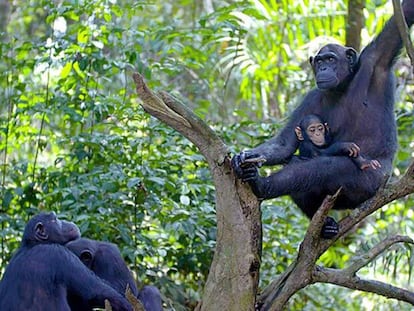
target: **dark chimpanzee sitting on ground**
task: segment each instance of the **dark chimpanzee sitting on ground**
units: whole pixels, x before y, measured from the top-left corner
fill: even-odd
[[[261,199],[269,199],[289,194],[294,201],[309,218],[313,216],[325,197],[342,187],[341,193],[334,205],[334,209],[352,209],[375,194],[385,177],[392,170],[392,163],[397,147],[396,125],[393,111],[395,86],[392,67],[402,47],[402,40],[397,26],[395,17],[391,17],[380,34],[358,55],[354,49],[334,44],[329,44],[321,48],[315,57],[311,57],[310,61],[316,80],[317,88],[308,93],[299,107],[295,109],[288,123],[277,136],[253,149],[236,154],[231,161],[237,177],[248,181],[255,195]],[[303,117],[309,114],[318,114],[330,125],[334,143],[338,141],[347,141],[356,143],[364,155],[381,163],[381,169],[361,171],[348,156],[324,156],[300,161],[291,159],[299,144],[294,129]],[[285,164],[282,169],[266,177],[259,176],[256,166],[250,163],[255,159],[265,160],[265,165]],[[402,6],[406,21],[409,28],[414,22],[414,0],[404,0]],[[323,237],[334,237],[338,232],[338,224],[328,219],[322,230]]]
[[[352,142],[339,142],[331,143],[332,139],[330,133],[328,124],[323,121],[320,116],[311,113],[303,118],[295,129],[296,135],[299,141],[299,157],[302,159],[310,159],[319,156],[349,156],[355,164],[362,170],[370,168],[375,169],[382,167],[377,160],[369,160],[361,155],[359,146]]]
[[[27,310],[36,311],[54,310],[65,311],[70,311],[67,299],[67,293],[71,292],[97,307],[104,307],[105,298],[109,300],[114,310],[125,311],[133,310],[126,299],[83,265],[79,259],[63,245],[72,240],[79,238],[80,234],[77,226],[70,222],[59,220],[54,213],[40,213],[29,220],[25,228],[20,248],[12,258],[0,283],[0,311],[23,311]]]
[[[124,296],[128,285],[131,291],[142,303],[146,311],[162,311],[162,300],[159,290],[153,286],[144,286],[139,292],[131,272],[126,265],[118,248],[115,244],[83,238],[66,243],[66,247],[71,251],[92,271],[99,277],[104,280],[116,290],[116,291]],[[73,311],[91,311],[92,308],[88,302],[74,295],[69,295],[69,303]]]

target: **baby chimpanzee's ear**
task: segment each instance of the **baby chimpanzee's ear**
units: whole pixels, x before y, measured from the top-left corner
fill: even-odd
[[[303,141],[304,139],[301,129],[298,125],[296,128],[295,126],[295,132],[298,140]]]

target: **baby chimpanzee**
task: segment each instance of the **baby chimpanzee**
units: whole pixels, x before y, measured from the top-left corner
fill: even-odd
[[[315,114],[309,114],[311,115],[306,115],[295,129],[296,136],[300,142],[299,147],[299,157],[304,158],[313,158],[319,156],[349,156],[358,167],[362,170],[369,168],[377,169],[381,167],[379,161],[375,160],[368,160],[360,154],[360,149],[358,145],[352,142],[338,142],[332,143],[332,138],[329,129],[328,124],[323,121],[321,117]]]

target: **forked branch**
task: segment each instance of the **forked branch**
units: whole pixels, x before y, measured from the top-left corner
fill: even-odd
[[[414,293],[402,288],[397,287],[386,283],[373,280],[366,280],[359,277],[356,274],[359,270],[367,265],[392,246],[397,243],[406,243],[413,244],[414,242],[410,237],[396,235],[388,238],[382,241],[366,253],[362,255],[356,256],[350,260],[350,265],[342,270],[317,267],[316,268],[313,274],[313,281],[333,284],[352,289],[364,291],[407,302],[414,305]]]
[[[396,182],[388,184],[381,188],[374,197],[361,205],[339,223],[340,227],[339,234],[333,239],[322,239],[320,234],[323,223],[327,213],[334,203],[335,196],[326,199],[312,220],[299,250],[296,261],[289,266],[285,273],[274,280],[263,292],[259,299],[259,307],[263,310],[280,310],[291,296],[300,289],[317,282],[329,283],[379,294],[389,298],[394,298],[414,304],[414,294],[406,290],[380,282],[360,279],[354,274],[394,244],[402,242],[413,244],[412,238],[397,236],[387,238],[361,257],[356,257],[352,259],[348,268],[341,270],[328,269],[316,266],[316,261],[336,240],[347,235],[353,227],[366,217],[388,203],[414,192],[414,160],[408,168],[405,174]]]

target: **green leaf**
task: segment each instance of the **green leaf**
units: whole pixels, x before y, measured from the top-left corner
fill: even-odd
[[[71,62],[67,62],[63,68],[62,69],[60,75],[61,78],[64,79],[70,74],[72,68],[72,64]]]

